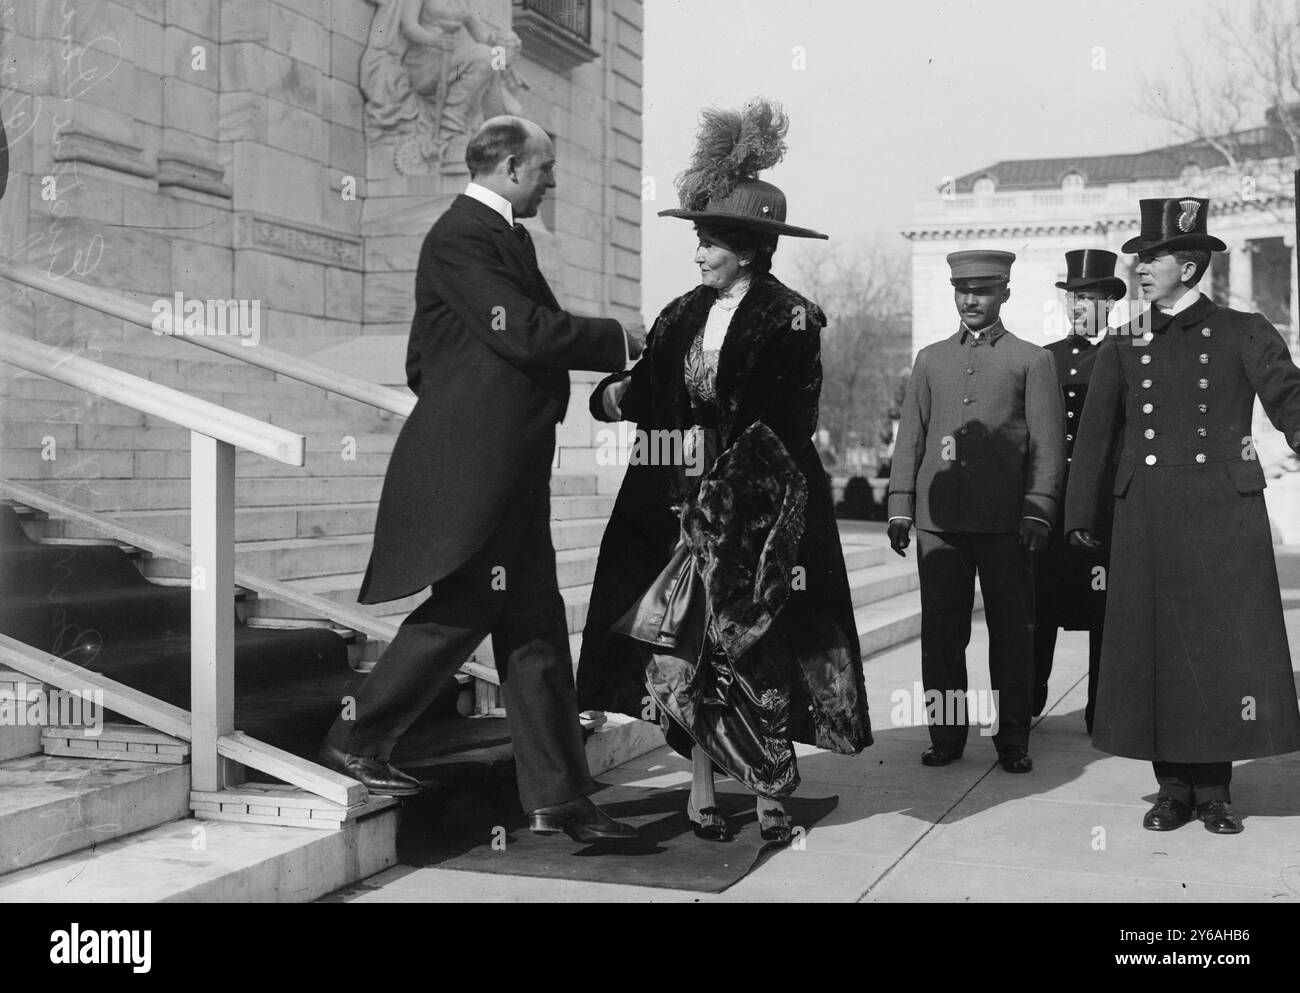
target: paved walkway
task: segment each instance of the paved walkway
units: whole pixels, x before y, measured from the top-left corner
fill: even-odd
[[[1061,632],[1050,702],[1031,739],[1034,772],[1018,777],[1001,771],[990,738],[973,735],[963,760],[943,769],[927,769],[918,762],[928,734],[890,703],[895,690],[912,692],[919,675],[919,642],[911,642],[869,660],[866,672],[877,743],[855,758],[802,750],[803,796],[839,794],[839,808],[807,834],[803,851],[781,850],[730,890],[716,896],[680,891],[397,867],[373,878],[346,897],[357,902],[523,901],[678,902],[872,901],[1039,902],[1045,901],[1260,902],[1300,901],[1300,754],[1239,763],[1233,775],[1234,804],[1245,817],[1246,831],[1236,837],[1212,836],[1196,822],[1167,835],[1147,832],[1139,824],[1155,793],[1149,764],[1107,756],[1092,748],[1084,730],[1087,634]],[[605,781],[659,786],[689,783],[689,763],[662,749],[601,777]],[[987,639],[978,618],[969,657],[972,689],[987,689]],[[1287,613],[1293,656],[1300,645],[1300,609]]]

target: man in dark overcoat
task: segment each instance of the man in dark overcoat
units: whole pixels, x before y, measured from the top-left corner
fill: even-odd
[[[1208,199],[1185,197],[1141,200],[1141,231],[1122,248],[1137,255],[1143,297],[1153,306],[1142,318],[1115,331],[1099,350],[1074,454],[1065,526],[1073,544],[1093,547],[1107,464],[1117,444],[1121,448],[1112,489],[1115,500],[1111,564],[1093,745],[1111,754],[1152,761],[1160,794],[1142,822],[1150,830],[1172,830],[1197,815],[1213,833],[1239,833],[1243,822],[1230,806],[1231,762],[1300,750],[1300,720],[1265,500],[1265,478],[1251,436],[1255,396],[1294,449],[1300,442],[1300,374],[1282,337],[1263,316],[1220,307],[1196,289],[1214,251],[1226,250],[1223,242],[1207,233]]]
[[[1000,311],[1008,296],[1012,252],[964,251],[947,256],[961,325],[954,335],[919,351],[902,410],[888,494],[889,534],[893,549],[903,555],[913,524],[917,527],[922,609],[922,678],[928,699],[934,690],[953,702],[967,690],[966,649],[970,639],[975,580],[978,572],[990,638],[990,678],[997,702],[997,730],[993,738],[1004,770],[1024,774],[1033,767],[1028,751],[1033,689],[1034,555],[1045,547],[1054,520],[1065,463],[1065,416],[1052,358],[1045,350],[1013,335],[1001,324]],[[921,757],[925,765],[942,766],[962,756],[968,732],[967,710],[946,708],[942,719],[930,724],[931,747]]]
[[[321,759],[382,795],[406,795],[419,790],[418,782],[388,764],[393,746],[483,638],[491,634],[513,743],[520,797],[535,832],[565,832],[583,841],[626,838],[635,832],[605,816],[586,796],[594,789],[586,761],[574,691],[565,609],[558,589],[550,530],[549,487],[557,424],[566,413],[570,369],[616,372],[641,351],[641,336],[610,320],[572,316],[561,309],[540,271],[529,234],[517,219],[532,217],[554,181],[555,153],[549,137],[534,123],[505,116],[489,120],[467,146],[471,184],[434,225],[423,244],[416,279],[416,306],[407,359],[408,382],[419,399],[396,443],[382,493],[373,552],[358,599],[370,605],[399,599],[431,587],[431,597],[409,616],[358,692],[353,720],[346,709],[329,732]]]
[[[1070,548],[1065,538],[1062,514],[1058,514],[1051,537],[1037,564],[1036,591],[1034,716],[1041,714],[1046,707],[1058,629],[1089,631],[1089,668],[1085,724],[1090,735],[1093,727],[1105,605],[1107,564],[1105,552]],[[1066,315],[1071,327],[1068,335],[1045,346],[1054,359],[1057,376],[1064,395],[1067,475],[1062,485],[1063,493],[1068,490],[1068,471],[1099,344],[1092,339],[1106,332],[1109,315],[1116,301],[1128,295],[1125,281],[1113,275],[1118,256],[1106,250],[1086,249],[1066,252],[1067,279],[1054,285],[1067,292]],[[1109,537],[1109,512],[1099,514],[1099,536],[1104,543]]]

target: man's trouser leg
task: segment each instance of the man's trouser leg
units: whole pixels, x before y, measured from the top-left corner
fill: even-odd
[[[946,702],[957,691],[964,695],[967,689],[966,650],[970,639],[976,565],[968,535],[917,530],[917,539],[922,615],[922,682],[928,698],[931,691],[938,691]],[[969,731],[964,705],[960,714],[950,713],[945,707],[941,722],[929,726],[930,740],[943,748],[963,749]]]
[[[1153,767],[1159,787],[1159,795],[1170,797],[1192,807],[1199,804],[1219,800],[1230,804],[1231,762],[1215,763],[1185,763],[1153,762]]]
[[[970,536],[975,553],[990,641],[990,682],[995,695],[999,726],[993,742],[1000,753],[1012,748],[1027,748],[1031,721],[1034,668],[1033,644],[1034,590],[1034,556],[1020,545],[1019,534],[982,534]]]

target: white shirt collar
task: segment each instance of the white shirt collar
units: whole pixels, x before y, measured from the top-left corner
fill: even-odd
[[[1200,299],[1202,295],[1199,290],[1190,287],[1171,308],[1162,308],[1158,307],[1157,309],[1164,313],[1175,315],[1188,309],[1192,306]]]
[[[509,201],[495,192],[477,183],[470,182],[465,191],[465,195],[485,205],[503,217],[509,225],[513,226],[515,222],[512,205]]]

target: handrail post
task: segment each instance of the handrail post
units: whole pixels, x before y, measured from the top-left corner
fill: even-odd
[[[235,446],[192,431],[191,472],[191,640],[192,790],[217,791],[227,787],[226,760],[218,756],[217,739],[234,731],[234,610],[232,597],[234,581]]]

